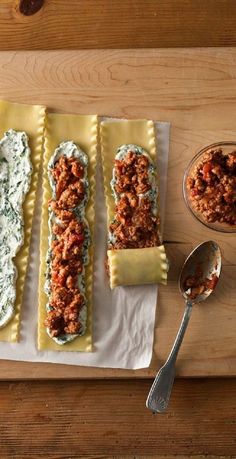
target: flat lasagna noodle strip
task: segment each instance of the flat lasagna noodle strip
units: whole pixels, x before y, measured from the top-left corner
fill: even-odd
[[[156,163],[156,154],[155,129],[153,121],[149,120],[123,120],[119,121],[102,121],[100,130],[105,196],[107,208],[107,223],[108,229],[115,213],[115,201],[111,191],[110,183],[112,178],[115,157],[118,147],[127,144],[134,144],[140,146],[147,152],[154,163]],[[107,250],[110,270],[110,286],[113,288],[119,285],[134,285],[156,283],[161,283],[166,284],[167,280],[167,263],[164,246],[157,247],[133,249]]]
[[[46,305],[48,298],[44,291],[45,285],[46,259],[46,255],[48,248],[48,237],[49,233],[48,224],[48,202],[52,195],[52,191],[49,183],[47,169],[49,160],[60,143],[64,141],[71,140],[81,148],[87,155],[89,159],[88,171],[88,175],[90,195],[85,214],[87,220],[89,224],[92,241],[94,230],[94,207],[95,185],[95,176],[97,145],[97,115],[90,116],[62,114],[48,114],[46,118],[45,143],[45,151],[43,167],[43,194],[40,247],[40,267],[39,290],[39,310],[38,333],[38,349],[43,350],[74,351],[92,352],[92,286],[93,264],[93,243],[90,244],[89,251],[89,263],[86,267],[86,273],[85,277],[86,285],[87,311],[87,328],[85,334],[62,346],[53,341],[48,335],[44,323],[46,316]]]
[[[0,138],[2,138],[5,132],[11,129],[18,131],[25,131],[29,139],[29,145],[31,152],[30,158],[33,168],[31,179],[30,189],[25,198],[23,206],[24,222],[24,243],[14,259],[14,263],[17,269],[18,273],[16,284],[16,291],[15,312],[14,316],[6,326],[0,330],[0,341],[18,342],[20,333],[20,317],[22,301],[29,254],[29,249],[36,195],[38,177],[42,155],[42,151],[45,111],[45,107],[42,106],[17,104],[4,101],[0,101]]]

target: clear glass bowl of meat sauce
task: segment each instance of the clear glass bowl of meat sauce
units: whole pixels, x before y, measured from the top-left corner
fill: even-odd
[[[190,162],[185,171],[183,181],[183,193],[185,202],[188,208],[197,220],[209,228],[218,231],[232,233],[236,232],[236,142],[225,141],[212,144],[201,149],[193,158]]]

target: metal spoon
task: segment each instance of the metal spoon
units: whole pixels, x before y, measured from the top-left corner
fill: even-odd
[[[203,291],[204,292],[198,294],[193,298],[188,297],[192,289],[187,290],[185,284],[188,277],[196,275],[196,272],[200,270],[202,279],[211,279],[215,276],[219,278],[221,270],[221,253],[218,244],[212,241],[207,241],[197,246],[186,259],[181,271],[179,278],[179,288],[185,300],[186,305],[185,310],[181,324],[171,351],[164,366],[161,367],[153,383],[146,401],[146,407],[156,413],[164,412],[167,408],[171,393],[171,391],[175,376],[175,364],[180,347],[188,324],[192,309],[193,304],[202,302],[204,300],[211,294],[215,287],[216,283]]]

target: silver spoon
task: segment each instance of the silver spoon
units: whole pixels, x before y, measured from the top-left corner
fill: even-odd
[[[218,244],[212,241],[207,241],[197,246],[186,259],[181,271],[179,278],[179,288],[185,300],[186,306],[182,321],[173,346],[165,364],[160,369],[153,383],[146,401],[146,407],[156,413],[163,413],[167,408],[175,376],[175,365],[178,353],[188,324],[192,309],[193,304],[202,302],[211,294],[215,287],[221,271],[221,253]],[[213,279],[204,287],[200,287],[194,290],[194,287],[187,287],[191,282],[192,276],[198,275],[203,279]]]

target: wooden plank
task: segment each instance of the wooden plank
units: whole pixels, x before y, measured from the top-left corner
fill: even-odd
[[[177,366],[177,376],[211,376],[236,375],[235,336],[235,330],[236,266],[229,266],[225,265],[217,289],[204,305],[195,306],[190,324],[180,351]],[[189,251],[189,245],[179,244],[177,251],[173,244],[168,244],[167,251],[171,263],[169,287],[160,287],[159,297],[155,329],[154,354],[150,368],[136,371],[69,366],[65,365],[46,364],[0,361],[0,379],[37,379],[44,378],[56,379],[79,378],[99,378],[118,377],[122,378],[135,377],[144,377],[149,378],[155,376],[157,370],[165,361],[170,350],[179,326],[183,312],[184,302],[178,292],[177,280],[179,269],[185,256]]]
[[[222,272],[218,287],[214,293],[205,303],[194,307],[189,326],[185,336],[184,343],[180,350],[179,359],[177,366],[177,374],[182,375],[191,374],[191,376],[206,375],[210,376],[226,374],[236,374],[235,335],[235,322],[236,270],[236,266],[224,266]],[[183,312],[183,301],[178,292],[178,287],[176,281],[170,281],[168,289],[162,288],[160,292],[157,320],[155,331],[155,342],[154,349],[158,362],[156,366],[160,366],[165,360],[167,356],[167,349],[170,350],[179,326]],[[218,373],[218,365],[221,371]]]
[[[144,0],[127,0],[122,2],[118,0],[90,0],[86,3],[82,0],[52,0],[38,1],[21,0],[25,4],[43,4],[42,8],[35,14],[26,16],[20,13],[19,5],[20,0],[5,0],[0,2],[0,50],[39,49],[77,49],[108,48],[144,48],[167,47],[220,46],[234,46],[236,42],[235,20],[236,16],[236,5],[234,0]]]
[[[150,385],[150,381],[68,381],[62,382],[0,383],[1,410],[0,414],[1,458],[44,459],[89,457],[140,456],[148,457],[152,454],[156,457],[180,455],[185,457],[206,455],[213,456],[235,456],[236,448],[236,435],[235,412],[236,380],[179,380],[175,382],[168,412],[161,415],[153,415],[145,406],[145,401]]]
[[[184,169],[198,148],[218,140],[235,140],[236,62],[236,49],[161,50],[73,51],[0,52],[0,97],[14,101],[45,104],[54,110],[88,114],[92,113],[129,118],[147,117],[171,122],[171,141],[164,236],[171,265],[169,287],[160,287],[154,349],[155,353],[150,369],[131,371],[87,368],[46,364],[35,364],[0,361],[0,378],[38,378],[149,377],[154,375],[158,366],[165,360],[177,330],[183,310],[183,302],[178,292],[177,283],[179,271],[184,259],[196,244],[207,239],[217,239],[222,249],[224,267],[221,281],[214,295],[205,305],[194,308],[190,326],[181,350],[176,373],[181,376],[193,376],[236,375],[235,341],[236,257],[235,235],[219,233],[209,230],[195,220],[188,212],[183,201],[181,188]]]

